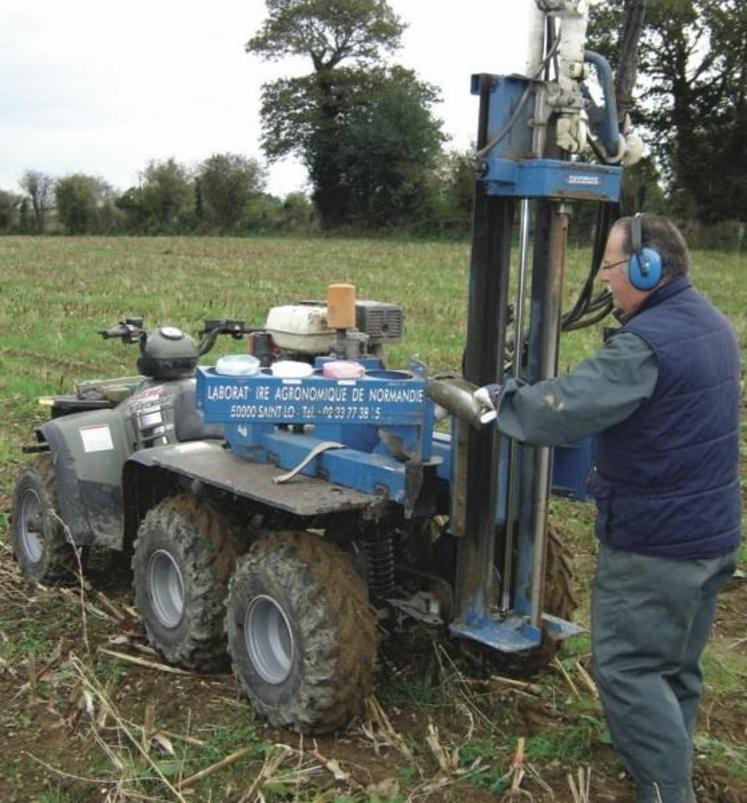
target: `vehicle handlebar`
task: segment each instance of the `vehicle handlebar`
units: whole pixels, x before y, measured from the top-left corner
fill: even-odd
[[[104,339],[118,338],[127,343],[135,343],[140,341],[144,333],[142,319],[128,319],[125,321],[121,321],[117,325],[97,331]]]

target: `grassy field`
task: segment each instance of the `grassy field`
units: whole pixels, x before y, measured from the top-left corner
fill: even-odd
[[[589,657],[588,639],[580,636],[564,651],[561,663],[523,687],[508,685],[439,633],[418,633],[391,641],[384,653],[377,696],[364,721],[347,733],[314,742],[265,726],[237,696],[232,677],[172,675],[101,652],[101,648],[158,661],[146,653],[126,580],[99,569],[82,598],[74,589],[31,589],[22,582],[12,563],[6,533],[13,482],[24,460],[20,450],[42,414],[34,402],[37,395],[69,390],[77,379],[134,374],[135,348],[101,340],[95,332],[131,314],[196,332],[205,318],[234,317],[260,324],[271,305],[324,295],[327,282],[348,281],[358,285],[358,296],[401,303],[406,310],[407,340],[387,353],[390,365],[403,365],[416,354],[434,371],[458,368],[463,350],[469,247],[464,243],[337,239],[87,238],[0,238],[0,411],[4,424],[0,438],[0,731],[4,733],[0,770],[0,801],[70,803],[74,801],[177,800],[209,801],[268,800],[369,801],[398,800],[494,800],[519,788],[537,801],[574,801],[566,774],[591,771],[591,801],[626,801],[629,787],[610,748],[602,714],[584,673]],[[707,688],[698,734],[696,774],[700,801],[747,801],[747,584],[742,580],[723,596],[714,639],[706,654]],[[747,258],[704,251],[694,255],[693,277],[696,285],[730,317],[747,354]],[[588,586],[594,560],[591,506],[555,500],[551,509],[552,522],[573,549],[581,600],[578,619],[588,623]],[[566,369],[598,347],[600,329],[587,329],[563,338],[560,365]],[[571,251],[566,282],[567,307],[580,286],[588,264],[588,252]],[[177,793],[178,782],[238,752],[238,759]],[[742,424],[742,455],[747,458],[747,416]],[[517,744],[526,738],[524,764],[516,761]]]

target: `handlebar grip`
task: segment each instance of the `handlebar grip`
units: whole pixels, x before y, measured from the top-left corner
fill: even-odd
[[[128,328],[120,324],[116,326],[106,329],[100,330],[98,332],[104,339],[108,339],[112,338],[123,337],[128,334]]]

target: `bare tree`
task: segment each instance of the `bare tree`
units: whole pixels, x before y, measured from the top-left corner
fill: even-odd
[[[34,224],[34,231],[39,234],[44,233],[47,213],[52,206],[54,179],[41,171],[27,170],[20,179],[19,184],[30,198],[33,212]]]

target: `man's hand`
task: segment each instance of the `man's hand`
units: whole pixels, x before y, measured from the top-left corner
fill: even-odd
[[[502,389],[502,386],[498,384],[490,384],[479,388],[473,393],[473,397],[487,410],[495,410],[497,401]]]
[[[502,391],[502,386],[498,384],[490,384],[479,388],[473,393],[473,397],[480,404],[484,411],[480,416],[480,424],[485,425],[497,419],[496,406]]]

